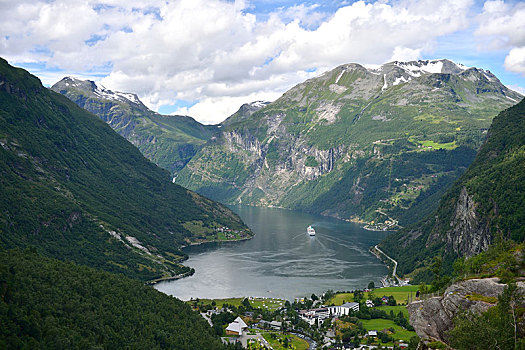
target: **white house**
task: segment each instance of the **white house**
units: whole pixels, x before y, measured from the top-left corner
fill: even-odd
[[[230,323],[226,329],[226,334],[229,335],[237,335],[241,336],[243,331],[248,328],[247,324],[239,317],[238,317],[231,323]]]
[[[350,310],[355,311],[359,311],[359,303],[355,302],[349,302],[339,306],[333,306],[329,307],[330,313],[335,316],[342,316],[350,314]]]

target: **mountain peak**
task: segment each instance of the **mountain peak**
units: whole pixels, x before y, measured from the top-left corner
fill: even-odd
[[[386,64],[383,66],[388,66],[393,65],[399,67],[405,71],[409,74],[415,77],[420,76],[425,73],[435,74],[433,73],[452,74],[458,74],[470,68],[462,64],[458,64],[450,60],[446,59],[437,59],[435,60],[426,60],[410,61],[406,62],[394,61]]]
[[[65,77],[50,88],[55,91],[76,89],[95,96],[96,97],[128,103],[132,103],[145,107],[136,94],[113,91],[104,87],[101,83],[90,80],[83,80],[72,77]]]

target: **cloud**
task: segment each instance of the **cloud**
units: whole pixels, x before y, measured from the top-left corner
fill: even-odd
[[[508,85],[507,87],[512,90],[519,93],[524,96],[525,96],[525,88],[522,87],[517,85]]]
[[[330,13],[315,5],[279,8],[263,16],[253,12],[249,1],[185,0],[170,2],[162,0],[57,0],[51,1],[19,0],[15,6],[0,3],[0,50],[6,58],[19,63],[38,62],[57,69],[87,75],[91,71],[108,70],[101,82],[110,89],[137,93],[150,108],[157,109],[163,105],[173,105],[176,100],[197,101],[194,106],[181,111],[207,123],[217,123],[236,111],[242,103],[265,99],[274,99],[294,85],[337,65],[352,62],[379,64],[391,60],[418,59],[425,52],[431,52],[437,38],[469,27],[468,13],[473,0],[423,1],[406,0],[369,2],[359,1],[345,5]],[[519,50],[509,65],[520,70],[523,64]],[[487,10],[504,15],[501,3],[494,3],[492,9],[487,5]]]
[[[525,3],[521,2],[511,4],[499,0],[485,2],[482,12],[478,17],[479,26],[475,33],[480,39],[480,48],[491,50],[509,50],[504,63],[504,67],[508,70],[525,76]]]

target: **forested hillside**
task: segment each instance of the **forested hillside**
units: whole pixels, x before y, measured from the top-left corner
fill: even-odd
[[[415,278],[428,279],[432,275],[427,268],[436,256],[443,256],[442,269],[444,273],[450,273],[454,259],[463,256],[472,256],[488,249],[496,241],[512,240],[519,243],[525,241],[525,230],[523,224],[525,220],[525,99],[521,102],[502,112],[495,118],[489,131],[487,140],[481,148],[475,160],[465,173],[447,192],[441,199],[439,208],[424,220],[406,229],[387,237],[381,244],[382,249],[399,262],[398,272],[405,273],[416,271]]]
[[[240,236],[249,237],[251,233],[238,216],[224,206],[172,183],[169,172],[161,169],[149,161],[132,145],[96,116],[82,109],[65,97],[43,87],[39,80],[24,70],[10,67],[5,60],[0,60],[0,196],[0,245],[4,248],[33,246],[45,255],[105,269],[144,279],[150,279],[191,272],[189,268],[179,264],[184,255],[179,249],[183,245],[211,238],[218,227],[226,226],[239,232]]]
[[[135,94],[116,92],[106,89],[92,81],[66,77],[52,86],[52,90],[64,95],[81,107],[98,116],[107,123],[118,133],[124,137],[134,145],[150,160],[161,167],[175,173],[185,166],[200,148],[219,128],[214,125],[204,125],[187,116],[171,115],[162,115],[148,109],[138,98]]]
[[[168,296],[138,281],[94,269],[43,257],[34,250],[0,250],[0,349],[169,349],[218,349],[223,347],[219,338],[214,335],[212,329],[203,318],[178,299]]]

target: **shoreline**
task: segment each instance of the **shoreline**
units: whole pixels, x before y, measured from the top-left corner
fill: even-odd
[[[194,273],[194,269],[190,267],[190,271],[185,273],[173,276],[157,278],[158,279],[149,280],[144,283],[147,285],[154,285],[158,283],[166,281],[177,280],[188,277],[192,276]],[[192,243],[184,245],[179,248],[182,250],[189,247],[195,246],[199,246],[205,244],[215,243],[228,242],[239,242],[249,240],[255,237],[255,233],[251,236],[238,239],[220,240],[214,240]],[[189,257],[189,256],[181,261],[186,261]]]
[[[237,239],[219,240],[218,239],[214,240],[210,240],[201,242],[197,242],[191,243],[187,245],[182,245],[180,248],[181,250],[186,248],[194,246],[198,246],[206,244],[214,243],[231,242],[239,242],[249,240],[255,237],[255,232],[253,235],[249,237],[245,237]]]
[[[232,204],[225,204],[231,206],[242,206],[262,208],[279,209],[291,211],[297,211],[308,214],[314,215],[318,215],[335,219],[343,221],[360,225],[364,229],[369,231],[382,232],[395,232],[403,227],[398,225],[397,220],[392,224],[385,224],[384,223],[385,227],[380,229],[371,227],[376,225],[356,217],[348,218],[342,218],[338,216],[326,214],[318,213],[313,213],[306,211],[302,211],[302,210],[283,207],[271,205],[261,205],[249,204],[236,203]]]

